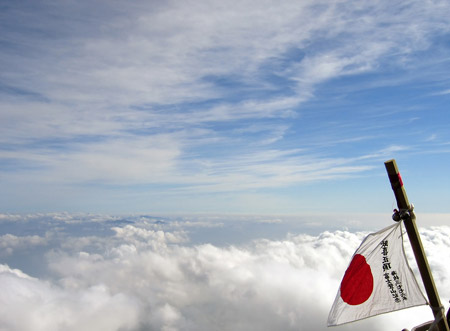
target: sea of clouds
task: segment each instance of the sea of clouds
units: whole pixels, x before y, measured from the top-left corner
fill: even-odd
[[[335,297],[340,281],[352,255],[367,232],[350,230],[312,231],[305,222],[304,232],[288,233],[283,226],[293,220],[260,218],[180,217],[153,217],[144,215],[121,217],[60,213],[62,214],[0,215],[0,330],[18,331],[87,330],[166,330],[326,330],[327,316]],[[450,260],[450,226],[421,228],[422,238],[442,301],[447,309],[450,296],[449,280]],[[333,328],[337,331],[354,329],[377,330],[399,330],[412,327],[432,318],[429,307],[417,307]],[[405,245],[413,270],[417,271],[408,245]]]

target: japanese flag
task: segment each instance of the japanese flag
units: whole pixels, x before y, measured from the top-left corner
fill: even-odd
[[[409,266],[404,252],[401,221],[378,232],[370,234],[365,238],[353,256],[343,278],[335,300],[328,317],[328,326],[333,326],[362,319],[376,315],[415,306],[428,304],[419,287],[413,273]]]

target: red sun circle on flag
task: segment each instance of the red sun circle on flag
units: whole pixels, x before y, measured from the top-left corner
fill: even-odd
[[[350,305],[358,305],[364,303],[371,295],[373,291],[373,277],[370,266],[363,255],[355,254],[349,266],[344,275],[340,288],[340,294],[343,301]]]

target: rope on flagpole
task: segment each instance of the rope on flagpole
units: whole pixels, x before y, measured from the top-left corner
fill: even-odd
[[[414,209],[414,205],[411,203],[408,209],[399,209],[401,210],[395,209],[393,210],[394,214],[392,215],[392,219],[396,222],[398,222],[402,220],[407,220],[413,218],[415,218]]]
[[[434,307],[430,306],[430,307],[435,314],[435,319],[428,330],[429,331],[433,331],[434,329],[440,321],[441,320],[442,320],[445,314],[445,310],[443,306],[442,305],[439,307]]]

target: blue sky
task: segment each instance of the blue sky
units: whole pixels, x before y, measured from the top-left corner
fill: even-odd
[[[450,147],[448,103],[450,99],[450,4],[446,1],[356,1],[242,1],[231,4],[221,1],[94,1],[68,1],[0,1],[0,209],[4,212],[85,211],[116,213],[142,212],[181,213],[191,212],[246,213],[390,212],[394,200],[384,169],[384,161],[396,158],[410,198],[420,212],[450,213],[450,181],[447,175]]]

